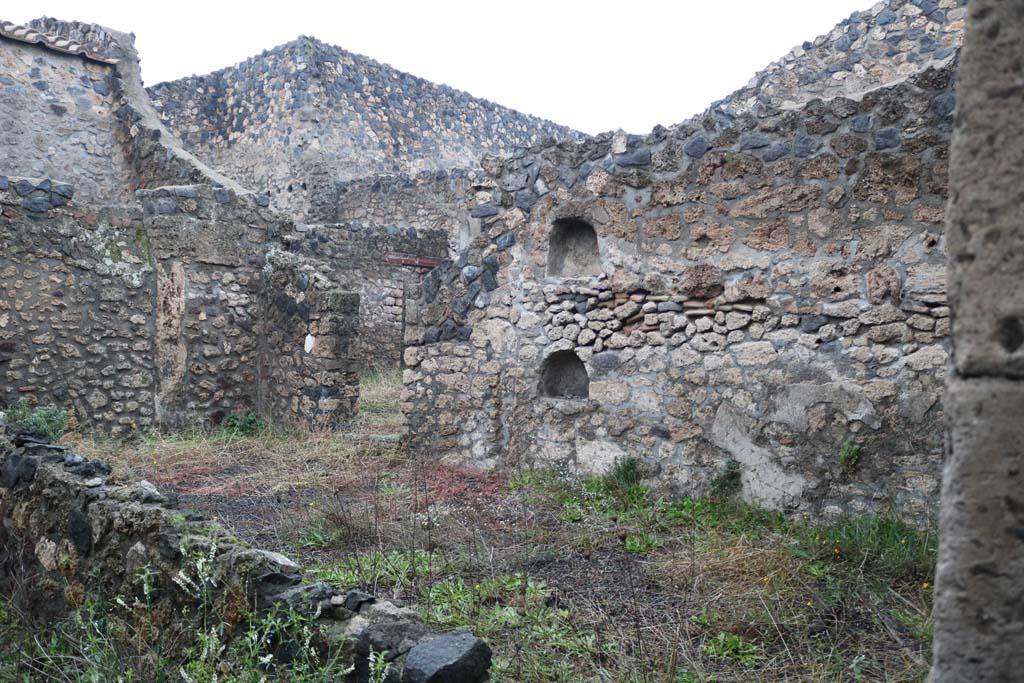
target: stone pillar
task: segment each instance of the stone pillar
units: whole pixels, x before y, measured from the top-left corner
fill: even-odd
[[[1024,680],[1024,0],[971,0],[958,78],[957,119],[950,160],[950,197],[947,228],[951,304],[953,308],[953,366],[947,396],[951,438],[942,491],[938,572],[936,582],[934,658],[931,683],[992,683]]]

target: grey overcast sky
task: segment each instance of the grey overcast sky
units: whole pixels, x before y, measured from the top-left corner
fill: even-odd
[[[744,85],[754,73],[785,54],[794,46],[826,32],[854,11],[869,9],[873,0],[636,0],[613,2],[598,0],[473,0],[376,0],[323,2],[250,0],[245,2],[178,0],[159,2],[140,0],[36,0],[30,3],[9,3],[0,18],[22,23],[40,15],[98,23],[135,34],[146,84],[211,72],[303,35],[310,35],[421,77],[467,91],[473,95],[591,133],[619,129],[645,134],[656,124],[671,125],[703,111],[707,105]]]

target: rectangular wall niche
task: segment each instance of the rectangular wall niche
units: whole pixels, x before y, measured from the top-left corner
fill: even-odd
[[[592,224],[577,218],[566,218],[554,221],[550,237],[546,272],[549,277],[570,278],[579,278],[600,275],[601,269],[597,236]]]

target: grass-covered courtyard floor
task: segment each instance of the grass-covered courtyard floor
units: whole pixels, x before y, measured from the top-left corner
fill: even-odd
[[[928,667],[935,539],[891,519],[860,518],[819,525],[752,508],[722,496],[715,500],[663,500],[637,483],[634,463],[621,462],[605,476],[579,481],[548,471],[485,472],[406,458],[400,444],[399,379],[394,373],[364,379],[360,411],[351,430],[334,436],[273,432],[242,422],[215,431],[165,436],[150,433],[126,445],[73,434],[67,440],[82,454],[109,460],[123,478],[143,478],[180,497],[182,507],[200,509],[246,541],[300,559],[312,576],[343,587],[356,587],[418,608],[429,625],[440,630],[466,626],[489,641],[496,655],[490,680],[502,683],[570,681],[660,683],[924,681]],[[0,610],[0,631],[12,629],[11,618]]]

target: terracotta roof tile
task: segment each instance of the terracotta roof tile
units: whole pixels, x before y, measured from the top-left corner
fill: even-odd
[[[90,60],[106,64],[117,64],[119,60],[105,57],[92,52],[89,48],[77,42],[61,37],[42,33],[34,29],[6,21],[0,21],[0,37],[37,45],[59,52],[81,56]]]

